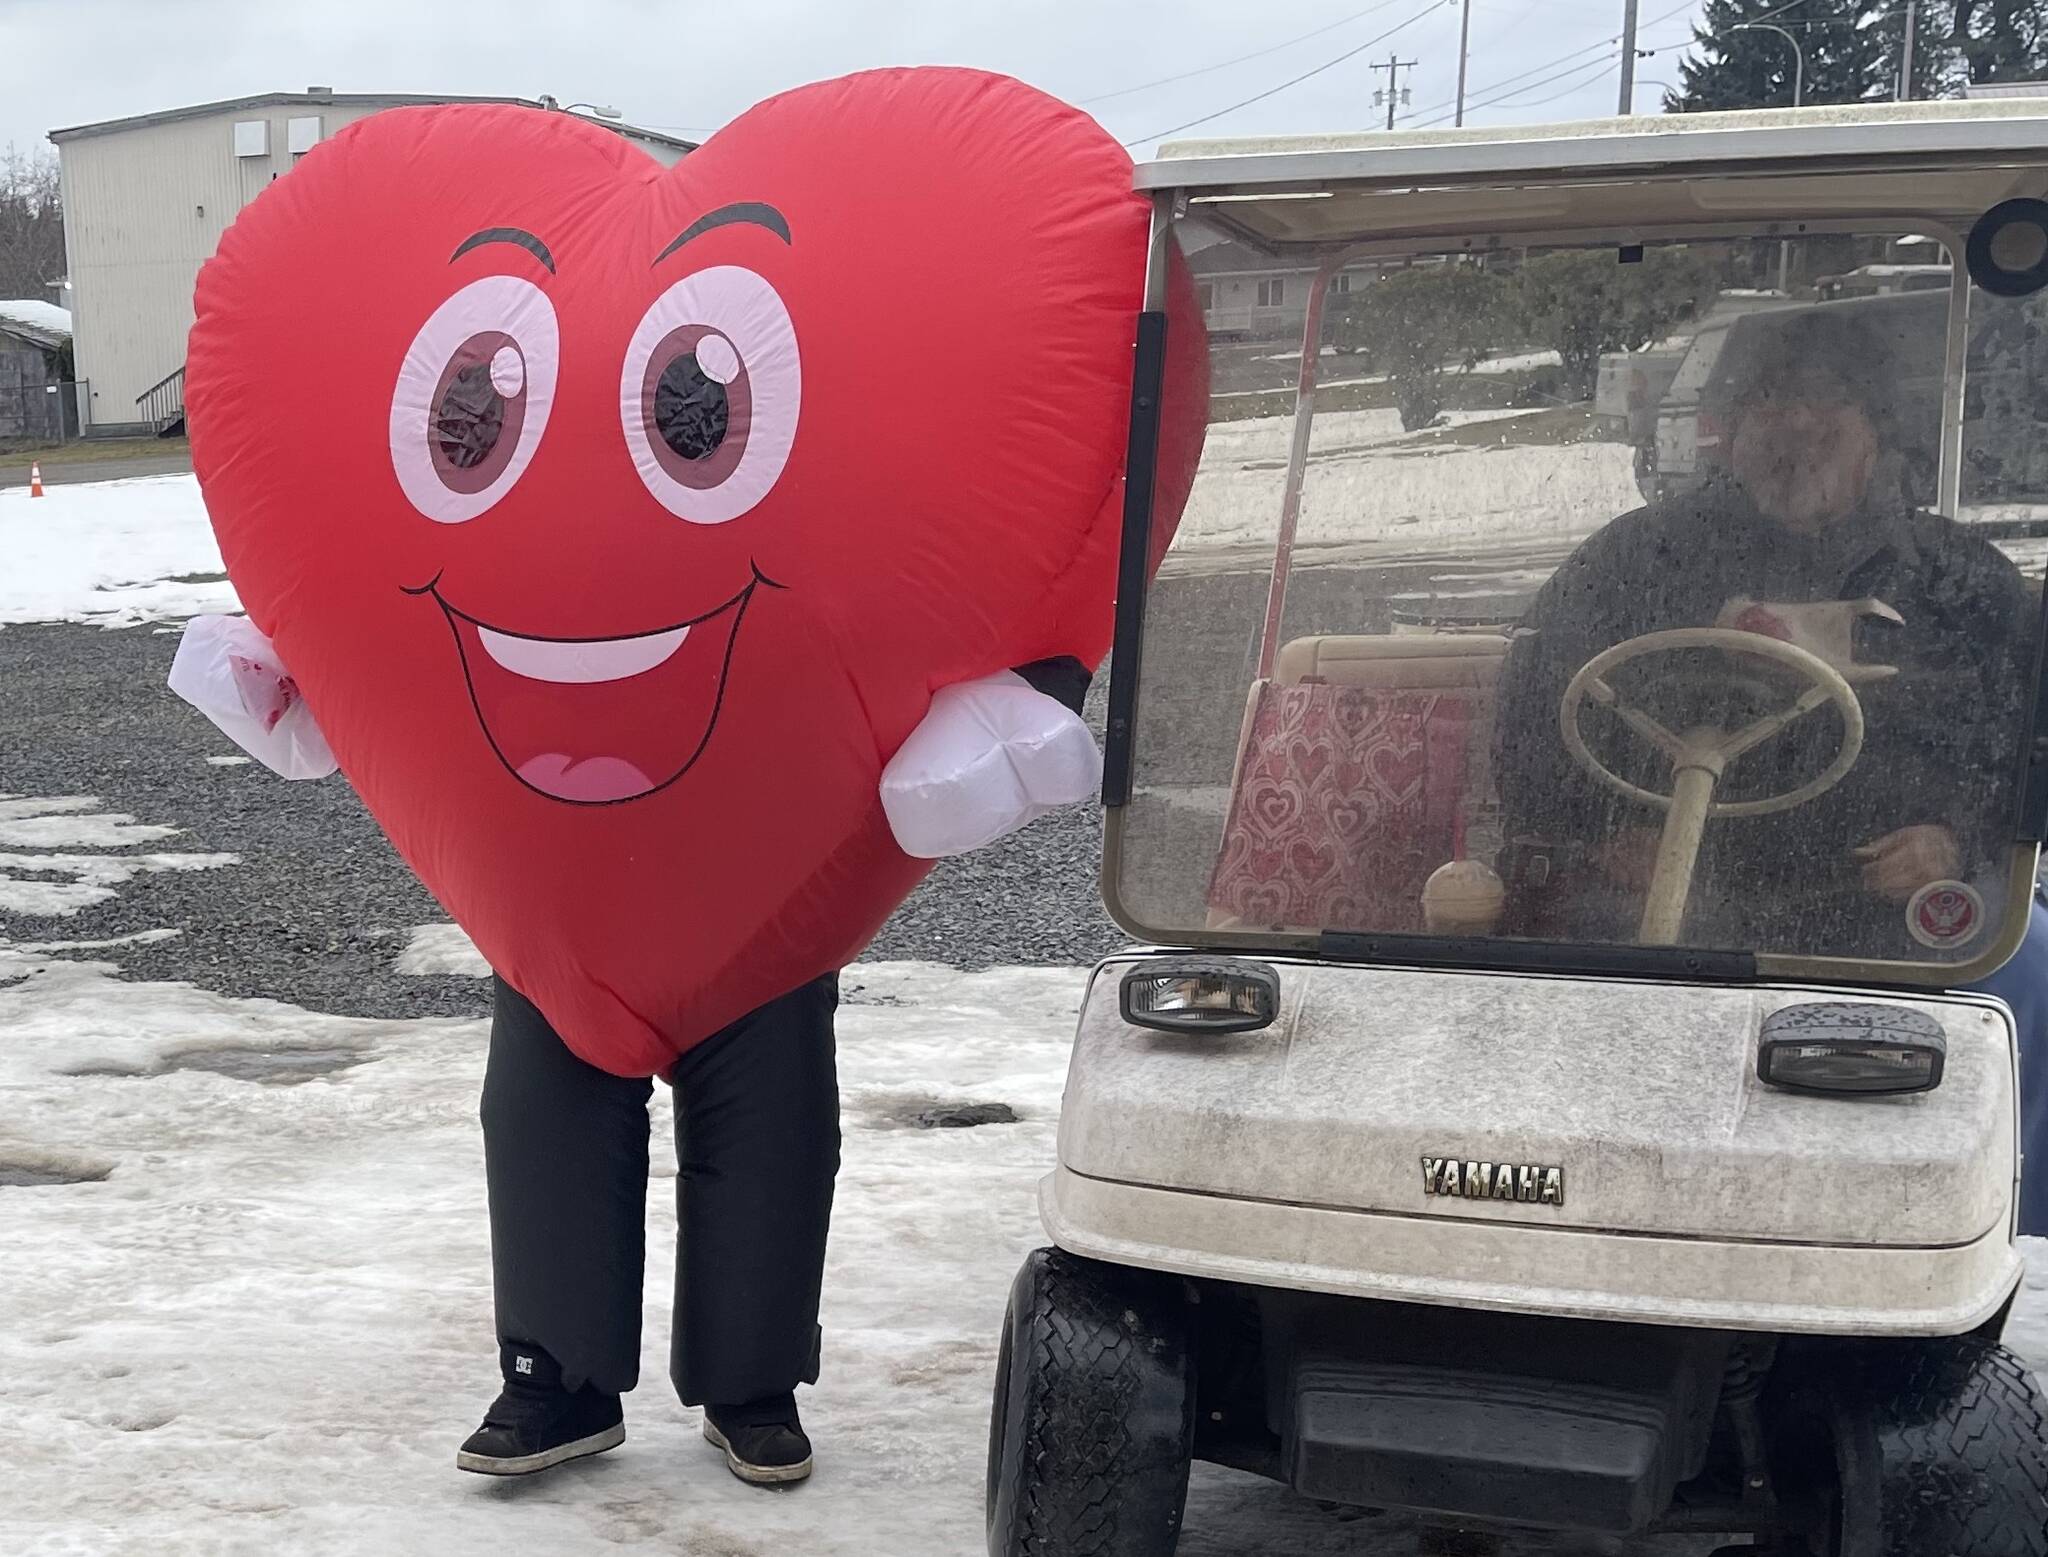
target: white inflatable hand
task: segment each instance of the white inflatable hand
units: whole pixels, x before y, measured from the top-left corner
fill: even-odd
[[[336,771],[337,764],[295,683],[269,639],[245,617],[202,615],[188,622],[168,678],[171,689],[198,709],[243,750],[287,779],[319,779]]]
[[[1090,798],[1101,784],[1101,756],[1085,723],[1069,709],[1008,671],[939,690],[924,718],[885,768],[880,785],[883,806],[899,846],[912,857],[936,859],[964,853],[991,843],[1057,807]]]

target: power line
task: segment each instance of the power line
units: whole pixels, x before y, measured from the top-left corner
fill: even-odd
[[[1482,106],[1509,106],[1517,108],[1527,108],[1543,106],[1573,95],[1590,87],[1596,82],[1615,72],[1620,64],[1619,58],[1600,63],[1594,73],[1556,93],[1549,96],[1531,101],[1514,101],[1518,93]],[[1521,90],[1535,90],[1532,86]]]
[[[1466,106],[1468,117],[1475,109],[1507,105],[1514,99],[1529,91],[1537,90],[1569,78],[1581,76],[1590,68],[1597,72],[1582,83],[1576,83],[1559,96],[1579,90],[1617,66],[1618,56],[1599,60],[1575,63],[1553,73],[1502,91],[1496,88],[1493,95],[1468,102]],[[1443,124],[1451,116],[1440,112],[1432,118],[1417,121],[1412,128],[1427,129]],[[1538,106],[1533,103],[1514,106]]]
[[[1610,47],[1620,42],[1620,34],[1616,33],[1595,42],[1574,49],[1551,60],[1523,70],[1475,91],[1479,95],[1496,92],[1554,67],[1572,62],[1589,53]],[[1640,24],[1641,30],[1646,31],[1692,9],[1692,0],[1685,1]],[[1455,105],[1450,99],[1419,111],[1423,114],[1436,114]],[[1485,104],[1475,104],[1468,96],[1467,111]],[[1552,77],[1543,82],[1530,83],[1531,86],[1546,84]],[[1419,127],[1425,127],[1440,121],[1432,120]],[[1803,0],[1790,0],[1791,4],[1803,3]]]
[[[1397,34],[1440,8],[1440,0],[1432,0],[1431,4],[1394,27],[1276,86],[1213,112],[1153,134],[1132,139],[1122,143],[1128,148],[1163,139],[1217,119],[1283,92],[1356,56]]]
[[[1275,44],[1212,64],[1109,92],[1075,100],[1077,106],[1087,106],[1138,93],[1160,86],[1194,78],[1282,51],[1295,45],[1339,29],[1395,4],[1399,0],[1379,0],[1377,3],[1313,30]]]

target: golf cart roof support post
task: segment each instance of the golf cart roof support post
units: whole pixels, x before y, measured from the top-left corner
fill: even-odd
[[[1132,401],[1125,467],[1124,513],[1118,569],[1101,803],[1112,810],[1129,803],[1133,782],[1133,742],[1142,651],[1143,618],[1152,535],[1152,512],[1167,332],[1168,257],[1176,208],[1172,195],[1160,195],[1153,203],[1142,311],[1135,322]]]
[[[1275,559],[1258,658],[1257,679],[1265,681],[1273,675],[1312,427],[1321,340],[1321,325],[1328,289],[1345,260],[1341,253],[1326,257],[1318,267],[1307,301],[1294,422]]]
[[[2017,842],[2023,848],[2033,844],[2038,863],[2038,846],[2048,835],[2048,589],[2044,589],[2038,629],[2030,668],[2033,678],[2034,699],[2028,710],[2028,733],[2019,759],[2021,804]]]
[[[1938,482],[1933,504],[1939,513],[1953,520],[1959,516],[1965,381],[1967,362],[1971,286],[1966,266],[1956,262],[1963,252],[1948,232],[1941,233],[1943,239],[1950,247],[1952,275],[1948,332],[1945,345]]]

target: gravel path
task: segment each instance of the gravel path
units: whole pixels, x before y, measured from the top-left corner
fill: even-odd
[[[0,934],[19,940],[103,940],[167,926],[179,937],[99,952],[139,979],[187,980],[223,995],[272,997],[319,1011],[378,1017],[477,1014],[485,1009],[485,989],[473,978],[396,975],[391,966],[411,927],[447,917],[406,869],[343,781],[288,785],[255,765],[215,766],[205,759],[233,752],[231,744],[164,687],[177,636],[151,627],[112,631],[54,624],[0,629],[0,792],[35,797],[90,795],[141,823],[175,825],[182,835],[149,848],[240,855],[241,866],[137,876],[108,901],[60,919],[0,912]],[[942,865],[885,928],[870,957],[927,959],[963,966],[1087,963],[1126,940],[1104,915],[1097,895],[1100,813],[1079,807],[1041,821],[1000,846]],[[1091,709],[1100,730],[1101,682]]]

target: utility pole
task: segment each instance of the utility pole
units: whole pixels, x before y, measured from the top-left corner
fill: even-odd
[[[1912,75],[1917,23],[1917,0],[1906,0],[1902,57],[1897,99],[1902,102],[1911,100],[1913,96]]]
[[[1467,75],[1471,5],[1471,0],[1463,0],[1455,119],[1453,124],[1458,128],[1463,126],[1467,86]],[[1632,11],[1636,0],[1629,0]]]
[[[1625,0],[1624,23],[1621,44],[1622,49],[1619,112],[1622,117],[1632,116],[1635,79],[1635,69],[1638,28],[1638,0]]]
[[[1389,84],[1383,93],[1376,93],[1376,101],[1383,97],[1387,110],[1386,128],[1390,131],[1394,129],[1397,109],[1411,100],[1409,90],[1398,88],[1399,71],[1413,68],[1420,62],[1413,60],[1401,62],[1396,55],[1391,57],[1387,63],[1370,67],[1375,71],[1386,70],[1389,74]]]

